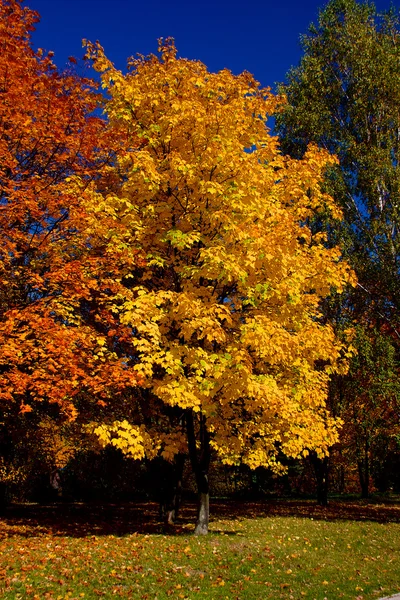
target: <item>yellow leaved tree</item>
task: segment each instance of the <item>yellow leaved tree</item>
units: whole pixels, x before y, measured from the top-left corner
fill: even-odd
[[[283,156],[265,121],[282,103],[246,73],[236,76],[227,70],[210,74],[201,62],[177,58],[173,40],[160,41],[159,54],[131,59],[126,76],[114,67],[98,44],[87,44],[88,52],[109,96],[105,107],[110,135],[123,141],[100,182],[84,187],[77,177],[70,182],[93,218],[93,233],[103,231],[105,253],[134,252],[139,266],[119,271],[124,292],[108,295],[108,306],[129,333],[122,342],[112,329],[104,334],[105,349],[123,348],[125,364],[144,384],[109,406],[108,418],[94,428],[104,443],[112,443],[134,458],[159,454],[170,460],[179,452],[189,452],[201,498],[196,533],[208,532],[208,468],[211,452],[228,464],[246,463],[253,468],[263,465],[280,471],[278,456],[297,457],[312,449],[322,456],[336,440],[338,423],[328,413],[325,406],[329,374],[342,368],[348,351],[321,318],[320,301],[334,288],[338,291],[354,279],[338,248],[326,248],[323,235],[313,234],[306,223],[317,211],[339,212],[332,199],[320,190],[321,173],[334,158],[311,146],[302,161]],[[108,228],[100,228],[103,218]]]

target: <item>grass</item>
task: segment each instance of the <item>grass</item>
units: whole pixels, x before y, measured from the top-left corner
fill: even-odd
[[[284,599],[335,600],[340,598],[362,600],[375,599],[400,591],[400,507],[349,502],[333,502],[328,509],[321,509],[311,502],[292,502],[267,503],[218,503],[213,505],[214,515],[208,537],[196,538],[192,534],[195,507],[185,507],[181,524],[167,532],[156,522],[157,507],[152,504],[112,506],[61,505],[52,507],[16,506],[9,510],[0,526],[0,598],[5,599],[67,599],[124,598],[158,600],[170,598],[183,599],[245,600]]]

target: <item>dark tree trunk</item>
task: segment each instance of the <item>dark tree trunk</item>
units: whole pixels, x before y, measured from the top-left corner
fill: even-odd
[[[4,482],[0,482],[0,515],[4,515],[5,511],[7,507],[7,486]]]
[[[369,497],[370,470],[369,453],[369,440],[366,438],[364,448],[364,454],[363,459],[358,460],[358,468],[359,478],[361,490],[361,497],[365,499]]]
[[[160,501],[160,515],[166,524],[173,524],[177,519],[181,502],[182,481],[185,461],[185,456],[179,453],[175,458],[172,468],[168,474],[169,479],[163,489],[162,497]]]
[[[208,478],[210,459],[210,440],[208,431],[206,425],[206,420],[204,416],[200,414],[200,455],[198,455],[194,426],[193,412],[190,409],[187,413],[187,434],[189,454],[193,471],[195,476],[199,499],[197,520],[194,535],[204,535],[208,533],[209,517],[209,482]]]
[[[345,489],[345,468],[343,464],[343,458],[342,449],[339,449],[340,462],[339,471],[339,488],[338,490],[340,494],[343,494]]]
[[[328,502],[329,474],[329,457],[319,458],[315,452],[310,452],[310,459],[313,466],[316,481],[317,491],[317,503],[322,506],[327,506]]]

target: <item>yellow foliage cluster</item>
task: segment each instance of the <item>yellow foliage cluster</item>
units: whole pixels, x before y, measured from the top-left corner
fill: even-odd
[[[163,432],[156,434],[154,430],[150,436],[144,425],[136,426],[125,420],[116,420],[108,424],[104,423],[100,424],[93,422],[87,426],[87,432],[95,435],[101,446],[111,445],[120,450],[126,455],[133,459],[140,460],[144,458],[154,458],[159,454],[169,461],[173,460],[174,456],[180,452],[184,453],[186,450],[184,433],[178,432]]]
[[[146,446],[151,447],[148,434],[144,431],[144,428],[132,425],[126,420],[121,421],[114,421],[111,425],[101,424],[93,428],[93,433],[97,436],[100,443],[104,446],[110,444],[119,449],[125,454],[134,459],[143,459],[146,454]]]

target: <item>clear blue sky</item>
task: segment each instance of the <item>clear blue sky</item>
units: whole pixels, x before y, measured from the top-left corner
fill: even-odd
[[[83,54],[81,42],[83,38],[100,41],[108,56],[118,68],[125,70],[126,58],[137,53],[148,54],[157,50],[157,38],[174,36],[179,56],[202,60],[211,72],[225,67],[236,73],[246,70],[250,71],[262,85],[274,87],[275,82],[283,81],[290,66],[297,64],[301,55],[299,35],[306,32],[310,22],[317,21],[319,9],[326,4],[323,0],[201,0],[193,1],[169,0],[26,0],[25,4],[40,13],[41,20],[33,37],[34,46],[55,51],[55,63],[62,68],[70,55],[80,58]],[[378,0],[376,4],[380,10],[389,8],[391,0]]]

